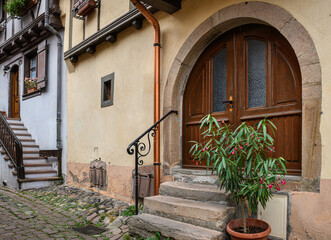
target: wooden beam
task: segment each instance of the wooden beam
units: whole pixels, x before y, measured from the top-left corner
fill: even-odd
[[[161,11],[167,12],[167,13],[171,14],[181,9],[181,0],[144,0],[142,1],[160,10]]]

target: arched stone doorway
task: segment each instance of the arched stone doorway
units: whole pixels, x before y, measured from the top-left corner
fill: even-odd
[[[285,37],[292,47],[295,53],[299,63],[302,79],[302,178],[316,179],[320,176],[321,155],[320,120],[321,98],[321,70],[317,53],[313,42],[308,33],[305,29],[296,19],[283,9],[275,5],[259,2],[250,2],[233,5],[220,10],[207,19],[196,28],[184,43],[177,55],[172,65],[165,85],[164,94],[163,109],[164,113],[171,109],[179,109],[182,113],[182,99],[188,76],[196,62],[198,58],[206,47],[215,39],[223,33],[231,29],[245,24],[254,23],[269,25],[275,28]],[[163,156],[165,173],[169,173],[170,166],[181,165],[181,136],[177,133],[181,133],[181,119],[177,120],[173,119],[165,123],[164,127]]]

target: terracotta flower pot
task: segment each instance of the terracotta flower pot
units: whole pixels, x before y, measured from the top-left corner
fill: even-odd
[[[27,92],[28,94],[34,92],[38,90],[37,87],[35,87],[27,89]]]
[[[229,234],[232,240],[240,240],[244,239],[257,240],[267,240],[269,235],[271,231],[271,228],[269,224],[261,220],[252,218],[248,218],[247,220],[246,218],[246,223],[247,227],[250,226],[254,226],[259,227],[264,230],[265,231],[263,231],[259,233],[251,233],[253,234],[246,233],[242,233],[234,231],[234,229],[239,228],[243,226],[243,219],[237,219],[229,222],[227,226],[227,231]]]

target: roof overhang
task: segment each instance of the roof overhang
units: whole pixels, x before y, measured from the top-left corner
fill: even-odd
[[[171,14],[181,9],[181,0],[141,0],[144,2],[150,5],[155,8],[168,13]]]

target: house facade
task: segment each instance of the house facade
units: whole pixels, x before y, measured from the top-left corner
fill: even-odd
[[[65,15],[61,15],[59,1],[27,1],[23,9],[15,16],[11,16],[5,9],[6,1],[1,1],[1,6],[0,61],[1,68],[0,85],[0,110],[23,148],[22,167],[25,171],[24,176],[16,178],[18,169],[16,156],[11,156],[8,152],[10,145],[2,146],[1,163],[1,182],[5,181],[8,185],[26,188],[42,186],[46,186],[61,178],[62,174],[66,172],[66,76],[62,45],[64,32],[62,21]],[[2,141],[5,142],[6,134],[2,133]],[[59,160],[51,160],[52,157],[58,157]],[[12,163],[8,162],[6,158],[11,158]],[[4,125],[0,126],[4,129]]]
[[[159,130],[160,142],[161,181],[172,175],[174,169],[198,169],[189,153],[189,140],[199,140],[199,119],[211,112],[218,120],[236,124],[245,121],[253,123],[266,116],[277,125],[275,148],[277,155],[287,159],[287,182],[281,194],[286,197],[286,204],[281,207],[287,222],[285,235],[291,239],[327,239],[331,236],[330,227],[331,213],[330,198],[331,165],[328,159],[329,151],[328,145],[330,128],[328,124],[329,107],[328,81],[330,69],[330,3],[326,0],[312,1],[218,1],[214,0],[202,1],[144,1],[160,25],[161,45],[159,95],[161,100],[157,100],[154,82],[154,51],[159,45],[154,40],[154,28],[129,1],[90,1],[88,6],[85,1],[73,0],[65,4],[66,14],[64,46],[64,56],[67,67],[68,146],[67,159],[67,182],[78,187],[92,188],[105,194],[128,201],[132,200],[131,182],[134,165],[134,157],[126,152],[128,145],[155,122],[154,107],[160,105],[159,119],[173,109],[179,114],[171,114],[162,122]],[[100,189],[91,183],[96,161],[100,163],[103,180]],[[143,158],[144,165],[153,165],[153,153]],[[277,212],[277,206],[272,211]]]

